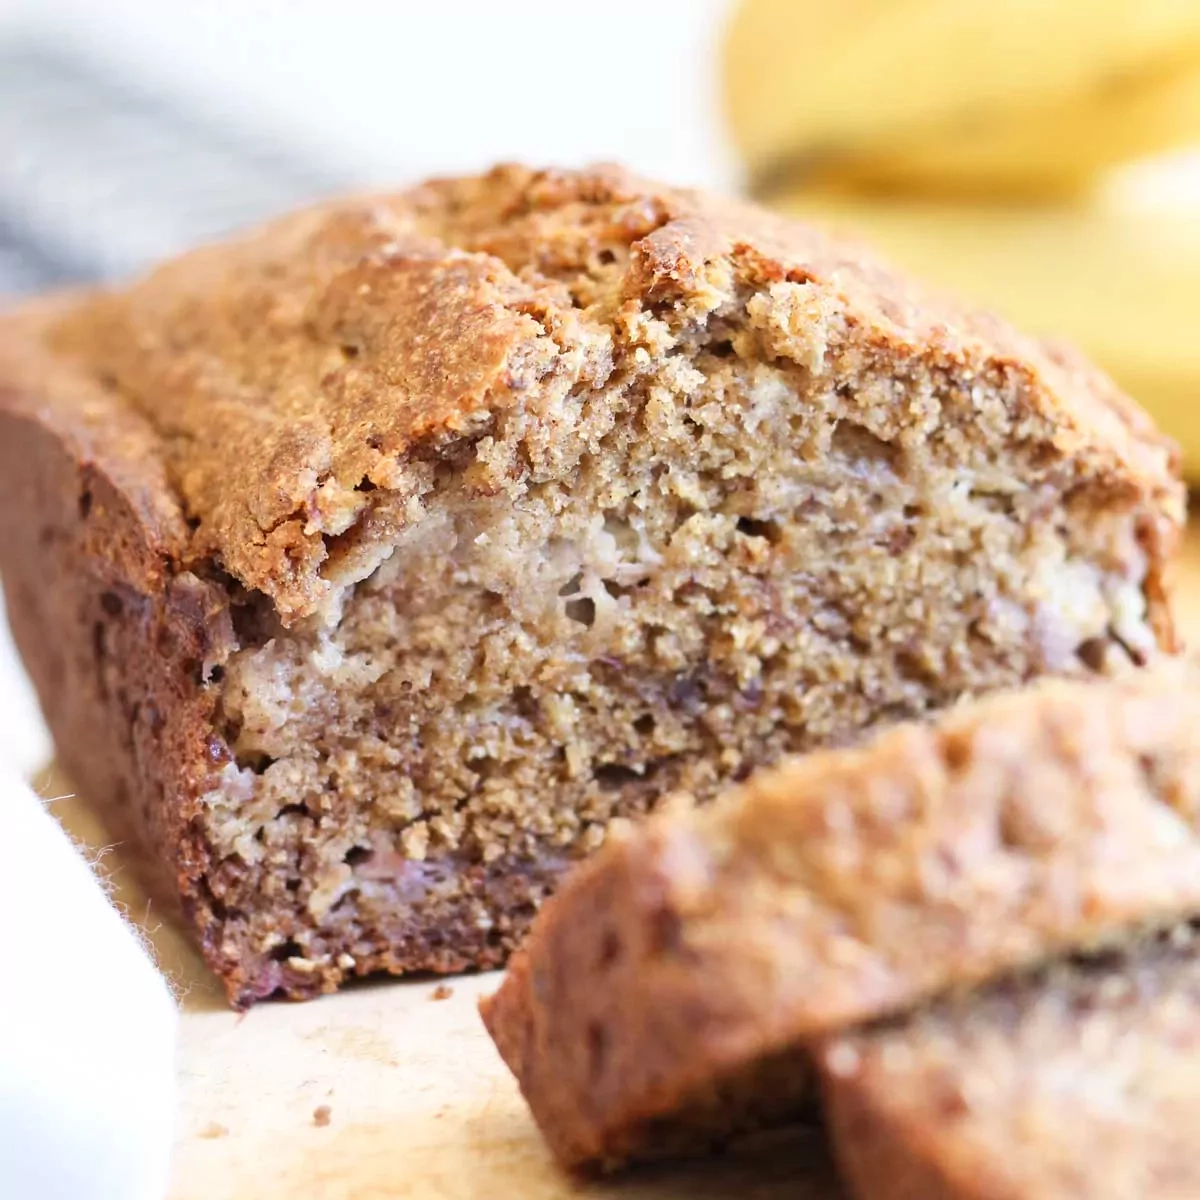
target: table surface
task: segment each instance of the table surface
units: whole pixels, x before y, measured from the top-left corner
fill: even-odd
[[[814,1135],[796,1130],[757,1139],[717,1160],[649,1168],[621,1181],[583,1185],[560,1174],[549,1159],[511,1077],[495,1053],[476,1011],[477,999],[497,986],[498,973],[450,979],[448,998],[434,999],[435,983],[369,982],[305,1004],[265,1003],[242,1015],[226,1008],[218,985],[180,931],[157,913],[82,798],[60,795],[66,782],[49,770],[37,782],[42,795],[61,796],[51,807],[110,881],[113,899],[143,932],[178,993],[182,1010],[179,1045],[180,1102],[171,1186],[166,1200],[469,1200],[558,1200],[580,1196],[626,1200],[709,1199],[737,1194],[740,1200],[842,1200],[823,1149]]]
[[[142,930],[179,994],[183,1013],[179,1053],[181,1099],[170,1200],[373,1200],[401,1196],[424,1200],[494,1197],[498,1200],[548,1200],[581,1195],[643,1200],[738,1195],[743,1200],[791,1197],[830,1200],[839,1194],[819,1145],[797,1131],[748,1144],[738,1153],[688,1167],[660,1167],[619,1183],[580,1185],[563,1178],[550,1163],[516,1089],[483,1030],[476,1011],[477,997],[496,987],[496,974],[451,980],[449,998],[433,999],[435,984],[386,981],[355,986],[338,995],[305,1004],[266,1003],[241,1016],[226,1009],[218,985],[176,926],[157,914],[84,801],[68,794],[51,807],[110,878],[115,900]],[[1175,579],[1181,625],[1192,644],[1200,644],[1200,526],[1192,531]],[[38,783],[45,796],[58,796],[67,786],[50,771]]]

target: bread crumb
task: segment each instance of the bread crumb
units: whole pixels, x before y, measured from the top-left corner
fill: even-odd
[[[843,1040],[834,1044],[827,1053],[825,1061],[827,1068],[835,1078],[848,1078],[854,1076],[858,1071],[860,1064],[860,1057],[858,1051],[851,1045]]]
[[[443,983],[438,985],[432,990],[431,997],[432,1000],[444,1000],[450,998],[453,994],[453,989],[448,985]]]
[[[227,1136],[229,1132],[228,1128],[221,1124],[215,1122],[211,1122],[200,1130],[197,1136],[202,1139],[210,1140],[217,1139]]]
[[[313,1111],[312,1117],[314,1125],[320,1127],[329,1126],[331,1119],[331,1109],[329,1105],[322,1104],[316,1107]]]
[[[401,849],[406,858],[417,861],[424,861],[427,852],[429,841],[429,824],[425,821],[416,821],[407,827],[400,835]]]

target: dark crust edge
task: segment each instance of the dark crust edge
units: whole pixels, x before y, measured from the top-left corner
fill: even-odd
[[[678,883],[705,852],[685,828],[654,821],[633,838],[610,845],[571,874],[565,888],[540,913],[531,939],[512,957],[500,990],[479,1000],[480,1015],[501,1056],[511,1070],[550,1149],[562,1167],[581,1176],[602,1173],[634,1161],[715,1147],[750,1130],[781,1126],[812,1118],[815,1075],[805,1044],[765,1045],[753,996],[720,985],[720,972],[730,957],[720,950],[700,954],[684,942]]]
[[[69,429],[23,397],[0,394],[0,477],[5,478],[6,502],[0,509],[0,559],[10,626],[53,734],[60,763],[149,887],[157,904],[189,926],[209,967],[222,979],[230,1003],[239,1010],[271,995],[303,1000],[335,989],[348,974],[453,972],[501,965],[525,933],[536,907],[567,863],[439,863],[461,886],[460,899],[422,917],[420,904],[406,905],[388,930],[375,930],[378,951],[358,957],[354,968],[302,972],[229,938],[231,924],[206,883],[217,864],[199,821],[203,795],[216,786],[230,753],[217,731],[217,689],[204,683],[211,667],[221,663],[235,645],[228,593],[219,584],[180,569],[180,539],[148,471],[138,478],[135,437],[111,446],[113,430],[91,438],[83,424]],[[507,920],[495,933],[474,925],[472,900],[478,895]]]
[[[892,1200],[1018,1200],[1006,1190],[995,1186],[995,1180],[980,1177],[966,1194],[935,1167],[933,1158],[914,1148],[911,1138],[912,1130],[886,1118],[868,1103],[862,1089],[841,1087],[828,1080],[823,1092],[822,1106],[828,1139],[841,1176],[851,1195],[863,1199],[885,1196]]]
[[[205,664],[220,659],[231,643],[228,602],[219,586],[173,571],[177,542],[168,524],[154,519],[153,500],[131,489],[103,446],[52,427],[42,413],[0,407],[0,475],[5,479],[6,501],[0,508],[0,554],[10,625],[54,736],[59,758],[69,777],[95,807],[112,836],[131,850],[158,899],[170,902],[197,930],[209,961],[219,973],[230,965],[212,957],[216,922],[202,884],[211,857],[193,819],[216,766],[210,744],[215,697],[202,681]]]
[[[672,895],[673,858],[688,856],[687,839],[658,824],[637,839],[608,847],[570,876],[568,892],[542,910],[533,940],[511,959],[501,990],[479,1002],[482,1019],[506,1064],[510,1067],[553,1154],[566,1169],[580,1171],[602,1169],[645,1153],[644,1135],[712,1088],[722,1077],[745,1071],[751,1058],[741,1046],[722,1047],[723,1032],[743,1033],[753,1024],[753,1014],[741,1010],[720,987],[694,987],[697,965],[680,941],[681,926]],[[644,968],[657,963],[658,987],[646,994]]]

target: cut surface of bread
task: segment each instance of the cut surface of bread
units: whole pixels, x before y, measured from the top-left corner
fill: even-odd
[[[567,1166],[602,1166],[692,1140],[703,1145],[746,1126],[803,1114],[816,1104],[811,1065],[814,1046],[828,1036],[1075,952],[1103,947],[1200,912],[1200,690],[1193,670],[1177,662],[1106,683],[1054,681],[962,706],[933,725],[911,724],[883,732],[862,748],[820,751],[762,772],[706,809],[663,815],[606,847],[573,875],[543,910],[498,993],[483,1005],[484,1018],[556,1156]]]
[[[853,1194],[860,1198],[893,1197],[915,1200],[1190,1200],[1200,1194],[1200,1161],[1194,1148],[1200,1111],[1200,956],[1191,927],[1178,926],[1163,937],[1094,959],[1056,964],[1029,977],[995,985],[978,994],[951,999],[882,1027],[837,1038],[821,1051],[826,1115],[839,1163]]]
[[[1162,577],[1183,513],[1173,451],[1136,407],[1076,356],[929,295],[853,247],[754,209],[641,181],[615,169],[563,172],[500,168],[486,175],[324,206],[170,264],[126,290],[43,303],[0,323],[0,558],[14,630],[69,770],[123,839],[141,839],[237,1005],[276,993],[303,998],[370,971],[453,970],[502,962],[561,872],[602,841],[612,818],[639,815],[679,788],[703,801],[756,766],[1047,673],[1100,673],[1174,646]]]

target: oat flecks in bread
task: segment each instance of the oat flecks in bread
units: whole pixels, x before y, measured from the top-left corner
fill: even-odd
[[[567,1165],[595,1165],[657,1151],[665,1137],[673,1145],[804,1111],[813,1102],[810,1051],[815,1039],[1076,950],[1110,943],[1139,929],[1200,912],[1200,682],[1179,663],[1104,683],[1053,681],[965,706],[933,725],[908,725],[883,733],[863,748],[817,752],[760,774],[704,810],[656,819],[581,866],[543,911],[498,993],[483,1005],[485,1021],[556,1155]]]
[[[1139,410],[1078,359],[922,293],[857,250],[756,210],[643,182],[615,169],[541,173],[504,167],[486,175],[313,210],[171,264],[130,289],[25,311],[0,325],[0,559],[16,634],[77,785],[107,803],[117,836],[143,838],[168,875],[236,1004],[271,994],[312,995],[367,971],[450,970],[502,962],[562,869],[602,841],[608,823],[681,788],[704,800],[754,766],[1047,672],[1088,673],[1174,645],[1162,578],[1183,512],[1173,453]]]
[[[823,1049],[825,1111],[840,1166],[854,1195],[866,1200],[885,1195],[927,1200],[1136,1200],[1191,1200],[1200,1194],[1200,1161],[1194,1147],[1200,1111],[1200,1076],[1195,1059],[1200,1040],[1200,951],[1194,931],[1184,926],[1106,956],[1053,965],[1029,978],[1006,981],[975,995],[953,998],[899,1021],[837,1038]]]

